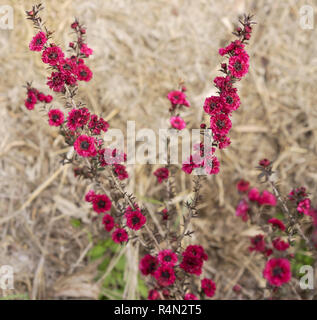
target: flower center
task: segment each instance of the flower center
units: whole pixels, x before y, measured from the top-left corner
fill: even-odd
[[[217,127],[221,129],[225,127],[225,123],[221,120],[217,120],[216,125],[219,126]]]
[[[226,98],[226,102],[229,104],[232,104],[233,102],[233,98],[231,96],[227,96]]]
[[[81,71],[80,74],[82,77],[86,77],[87,76],[87,72],[85,71]]]
[[[87,141],[83,141],[82,143],[81,141],[80,147],[81,145],[81,149],[87,150],[89,147],[89,143]]]
[[[166,255],[164,258],[164,261],[169,262],[172,260],[171,256],[170,255]]]
[[[41,45],[42,43],[42,39],[40,38],[39,37],[36,41],[37,46],[38,45]]]
[[[105,201],[103,200],[99,200],[98,202],[98,206],[101,208],[103,208],[105,205]]]
[[[55,122],[59,119],[59,115],[55,114],[52,116],[52,120]]]
[[[171,276],[170,275],[168,271],[163,271],[161,275],[162,275],[162,277],[167,279]]]
[[[56,52],[51,52],[53,53],[50,53],[48,57],[51,59],[56,59],[58,56]]]
[[[235,70],[240,71],[242,68],[242,66],[240,62],[238,61],[236,61],[234,65]]]
[[[139,223],[140,220],[139,217],[135,216],[132,218],[132,224],[134,225],[138,223]]]
[[[276,276],[281,276],[281,275],[283,271],[284,270],[280,267],[278,266],[274,268],[273,269],[273,275]]]

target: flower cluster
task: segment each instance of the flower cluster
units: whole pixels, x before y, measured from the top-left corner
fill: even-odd
[[[204,112],[210,117],[210,125],[208,129],[211,133],[209,138],[212,142],[212,146],[205,146],[205,151],[204,160],[195,161],[196,155],[191,156],[183,166],[183,171],[189,174],[196,168],[205,168],[205,174],[217,174],[219,171],[219,162],[214,153],[216,147],[223,149],[231,144],[228,134],[232,126],[231,117],[233,111],[237,110],[240,105],[240,99],[234,84],[247,74],[249,67],[249,57],[245,49],[246,40],[250,39],[253,23],[250,16],[245,16],[244,21],[240,21],[242,25],[235,34],[239,38],[231,43],[226,47],[219,49],[219,55],[225,56],[229,59],[228,63],[221,63],[221,71],[225,75],[221,77],[217,76],[214,80],[214,84],[218,91],[218,95],[212,96],[206,98],[203,106]],[[203,122],[200,127],[204,129],[207,127]]]
[[[163,180],[167,180],[169,176],[169,172],[168,168],[164,167],[160,168],[157,168],[159,169],[155,170],[153,174],[155,175],[158,181],[158,183],[162,183]]]
[[[53,99],[54,98],[50,95],[46,95],[33,87],[32,87],[30,83],[27,83],[27,96],[25,102],[25,107],[29,110],[33,110],[36,104],[41,102],[45,104],[50,103]]]
[[[202,246],[196,245],[189,245],[182,254],[182,261],[178,266],[177,263],[179,258],[175,252],[169,249],[162,250],[158,252],[157,256],[155,256],[148,254],[141,259],[139,266],[141,273],[145,276],[151,275],[156,280],[155,289],[151,290],[149,293],[148,299],[152,300],[155,299],[161,299],[160,290],[164,296],[164,290],[175,282],[179,274],[181,268],[188,275],[192,274],[201,275],[203,263],[208,258]],[[212,280],[205,278],[201,282],[201,288],[207,297],[211,297],[215,294],[216,286]],[[192,293],[186,293],[183,300],[197,300],[197,296]]]
[[[84,59],[89,57],[93,51],[89,48],[85,42],[84,36],[86,32],[85,28],[80,25],[78,21],[74,23],[72,23],[71,28],[77,33],[77,38],[75,43],[70,44],[70,47],[74,50],[74,54],[70,57],[66,57],[65,54],[61,48],[55,44],[49,41],[51,33],[47,30],[41,30],[34,36],[29,45],[30,50],[35,51],[42,52],[42,60],[44,63],[49,65],[52,70],[51,74],[48,78],[47,84],[49,88],[56,92],[66,92],[66,86],[71,88],[77,86],[77,81],[85,81],[87,82],[91,80],[93,75],[89,67],[85,64]],[[34,24],[37,28],[44,29],[41,23],[41,21],[36,12],[28,12],[28,18],[32,20]]]
[[[244,196],[236,208],[236,216],[241,217],[243,221],[247,221],[251,212],[251,204],[254,203],[258,206],[267,206],[276,207],[277,203],[276,197],[270,192],[267,189],[261,192],[256,188],[250,188],[250,184],[248,181],[242,179],[242,180],[238,181],[237,186],[238,191]]]

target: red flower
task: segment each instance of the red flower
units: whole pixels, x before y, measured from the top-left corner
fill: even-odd
[[[143,275],[149,275],[149,274],[153,275],[158,266],[158,262],[157,258],[149,254],[146,254],[141,260],[139,266],[140,270]]]
[[[258,201],[258,200],[260,196],[259,190],[257,188],[253,188],[249,191],[248,196],[249,200],[252,201]]]
[[[171,117],[170,119],[170,123],[172,127],[178,130],[182,130],[186,127],[186,123],[185,122],[181,117],[177,116],[175,117]]]
[[[112,234],[112,238],[114,242],[119,243],[127,242],[128,240],[128,235],[125,229],[121,228],[117,228]]]
[[[109,125],[103,118],[99,118],[99,120],[97,115],[91,115],[90,121],[88,125],[89,129],[91,129],[93,133],[98,135],[102,132],[101,131],[105,132],[108,130],[109,126]]]
[[[128,178],[129,176],[125,166],[120,164],[114,164],[114,171],[119,180],[123,180]]]
[[[232,88],[232,80],[230,76],[225,76],[227,77],[217,77],[214,79],[214,83],[217,88],[218,88],[222,91],[226,91]]]
[[[274,218],[272,218],[268,220],[268,223],[271,223],[273,227],[277,227],[278,228],[282,231],[285,231],[286,228],[284,224],[281,220]]]
[[[303,200],[299,202],[299,203],[297,207],[297,211],[301,213],[304,213],[306,215],[310,215],[311,203],[310,199],[308,198],[307,198]]]
[[[176,264],[178,259],[176,254],[171,250],[169,249],[165,249],[167,250],[163,250],[158,253],[158,261],[159,261],[161,265],[168,265],[172,266]]]
[[[37,101],[36,95],[35,95],[33,91],[29,90],[28,92],[27,99],[25,101],[25,105],[28,110],[33,110],[35,105]]]
[[[96,211],[99,215],[99,213],[103,213],[110,210],[112,205],[111,201],[108,197],[108,196],[104,194],[100,195],[95,194],[93,197],[92,202],[94,211]]]
[[[186,250],[182,253],[183,259],[180,265],[180,267],[186,272],[192,274],[200,275],[202,272],[202,268],[204,260],[207,260],[208,258],[202,246],[195,245],[191,245],[186,248]]]
[[[174,283],[176,279],[175,273],[173,267],[172,267],[168,265],[162,265],[155,271],[154,276],[156,279],[159,285],[165,287],[170,285]]]
[[[276,206],[277,202],[276,198],[273,194],[266,190],[264,190],[257,200],[260,205]]]
[[[104,224],[105,230],[109,232],[113,229],[114,225],[114,219],[111,215],[107,214],[106,213],[103,217],[102,222]]]
[[[217,157],[212,154],[209,154],[205,157],[204,157],[202,165],[204,168],[206,173],[210,175],[213,174],[217,174],[219,171],[220,163]]]
[[[126,210],[125,216],[127,221],[127,225],[130,229],[135,230],[139,230],[146,222],[146,217],[141,213],[140,209],[137,208],[134,210],[129,206]]]
[[[157,177],[158,183],[162,183],[163,180],[167,180],[169,176],[169,170],[167,168],[163,167],[162,168],[158,168],[153,174]]]
[[[83,127],[88,122],[90,115],[90,114],[87,108],[82,108],[78,109],[72,109],[68,114],[67,121],[67,125],[69,129],[69,130],[74,131],[78,128]]]
[[[45,103],[50,103],[53,99],[54,98],[50,95],[46,95],[48,96],[45,96],[44,101],[45,99]]]
[[[82,43],[80,48],[80,52],[84,54],[87,58],[88,57],[93,53],[93,50],[86,45],[88,44]]]
[[[94,190],[90,190],[85,196],[85,201],[90,202],[92,202],[96,194],[95,194]]]
[[[264,253],[265,251],[266,253],[266,245],[264,240],[264,236],[261,234],[255,236],[251,238],[250,239],[250,240],[253,246],[250,246],[249,249],[250,252],[255,251]]]
[[[184,92],[180,91],[172,91],[168,93],[167,97],[170,101],[173,106],[180,105],[185,105],[183,106],[189,107],[190,105],[188,101],[186,100],[186,96]]]
[[[264,278],[266,278],[271,285],[276,286],[280,286],[284,283],[286,283],[290,281],[291,277],[290,262],[286,259],[280,258],[273,258],[269,260],[268,260],[266,264],[264,271],[263,269],[263,274]]]
[[[148,296],[148,300],[158,300],[160,299],[160,295],[158,291],[153,289],[149,291]]]
[[[201,285],[203,292],[204,290],[205,295],[209,297],[213,297],[215,293],[216,289],[216,286],[214,282],[210,279],[205,278],[201,280]]]
[[[248,203],[244,200],[241,200],[238,205],[236,209],[236,216],[240,216],[244,222],[247,221],[249,216],[248,215],[249,207]]]
[[[65,76],[63,73],[57,72],[52,72],[51,76],[49,77],[48,78],[47,84],[49,87],[51,89],[56,92],[59,92],[64,91],[65,87]]]
[[[272,243],[275,249],[279,251],[283,251],[287,250],[290,246],[289,243],[288,243],[284,241],[279,238],[277,238],[273,240]]]
[[[224,103],[222,106],[222,111],[226,113],[230,113],[233,111],[238,109],[240,105],[240,99],[237,93],[236,94],[237,89],[236,88],[225,91],[222,91],[220,97],[223,99]]]
[[[40,31],[34,36],[29,45],[29,49],[32,51],[40,51],[42,50],[44,46],[47,41],[47,40],[46,36],[44,32]]]
[[[289,200],[294,201],[301,200],[306,197],[307,197],[308,193],[307,195],[306,189],[305,187],[301,187],[299,188],[293,189],[289,194],[288,196]]]
[[[77,73],[78,80],[83,81],[89,82],[92,78],[93,74],[91,70],[84,64],[82,64],[78,65],[78,66],[76,74]]]
[[[218,113],[210,118],[210,126],[214,134],[227,135],[230,130],[232,126],[231,120],[229,119],[228,115],[222,113]]]
[[[91,137],[84,135],[80,135],[76,140],[74,144],[74,147],[78,154],[84,157],[92,157],[96,155],[97,153],[95,146],[95,139],[92,137]]]
[[[239,180],[236,186],[237,186],[238,191],[243,192],[249,191],[248,190],[250,186],[250,183],[247,181],[243,179],[242,179],[240,180]]]
[[[60,126],[64,121],[64,115],[62,111],[58,109],[53,109],[48,112],[49,120],[49,125],[52,126]]]
[[[229,63],[228,68],[231,73],[233,77],[241,79],[248,71],[249,65],[249,57],[247,53],[245,52],[244,52],[240,54],[239,55],[230,57],[229,59]]]
[[[231,143],[231,142],[230,138],[225,135],[214,134],[213,136],[214,140],[218,142],[218,145],[219,149],[223,149],[230,145]]]
[[[224,103],[223,98],[222,98],[218,96],[210,96],[212,97],[207,97],[205,100],[203,108],[206,113],[210,115],[214,115],[220,112]]]
[[[271,161],[265,158],[259,161],[259,165],[263,167],[268,167],[271,163]]]
[[[185,300],[198,300],[198,299],[194,294],[190,293],[186,293],[184,299]]]
[[[59,63],[64,56],[64,54],[61,49],[57,46],[53,45],[53,46],[47,48],[43,51],[42,56],[42,61],[51,65],[54,66]]]

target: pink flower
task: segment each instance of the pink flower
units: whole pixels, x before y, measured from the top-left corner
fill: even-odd
[[[84,135],[80,135],[76,140],[74,144],[74,148],[79,155],[85,157],[91,157],[96,156],[97,152],[95,146],[95,139],[92,137],[91,137]]]
[[[198,299],[194,294],[190,293],[186,293],[184,299],[185,300],[198,300]]]
[[[158,183],[162,183],[163,180],[167,180],[169,176],[169,170],[167,168],[163,167],[161,168],[157,168],[159,169],[155,170],[153,174],[157,177]]]
[[[279,258],[273,258],[269,260],[268,260],[266,264],[264,271],[263,269],[263,274],[264,278],[266,278],[271,285],[279,287],[280,286],[285,283],[289,282],[291,280],[291,276],[290,263],[287,259]]]
[[[84,81],[89,82],[92,78],[93,74],[91,70],[84,64],[79,64],[76,73],[79,81]]]
[[[255,251],[264,253],[266,250],[266,244],[264,240],[264,236],[261,234],[259,234],[255,236],[251,238],[250,239],[250,240],[253,246],[250,246],[249,249],[250,252]]]
[[[92,199],[93,208],[99,215],[99,213],[103,213],[110,210],[112,205],[111,201],[108,197],[107,195],[103,194],[99,195],[95,194]]]
[[[119,243],[127,242],[128,240],[128,235],[125,229],[121,228],[117,228],[112,234],[112,238],[114,242]]]
[[[80,52],[84,54],[87,58],[88,57],[93,53],[93,50],[86,45],[88,44],[82,43],[80,48]]]
[[[243,179],[242,179],[238,181],[237,185],[236,185],[239,192],[244,192],[248,191],[249,187],[250,187],[250,183],[247,181]]]
[[[281,220],[274,218],[272,218],[268,220],[268,223],[272,224],[273,227],[276,227],[282,231],[285,231],[286,228],[284,224]]]
[[[158,266],[158,262],[157,258],[149,254],[147,254],[142,258],[140,262],[139,267],[140,270],[143,275],[149,275],[149,274],[153,275]]]
[[[180,268],[181,268],[186,272],[190,274],[194,274],[199,276],[202,272],[202,268],[204,261],[208,259],[208,257],[204,250],[202,246],[196,245],[189,245],[182,254],[183,258],[182,263],[181,261]]]
[[[47,41],[47,40],[46,36],[44,32],[40,31],[34,36],[29,45],[29,49],[32,51],[40,51],[42,50],[44,46]]]
[[[276,198],[273,194],[266,190],[264,190],[257,200],[260,205],[276,206],[277,202]]]
[[[216,114],[210,118],[210,126],[214,134],[227,135],[230,130],[232,126],[232,124],[230,119],[227,114],[219,113],[217,114]]]
[[[297,207],[297,211],[306,215],[310,215],[311,203],[310,199],[308,198],[305,199],[299,202],[298,206]]]
[[[210,175],[213,174],[218,174],[220,169],[220,163],[217,157],[211,154],[209,154],[204,158],[202,166],[204,167],[206,173]]]
[[[153,289],[149,291],[148,296],[148,300],[158,300],[160,299],[160,295],[158,291]]]
[[[49,121],[49,125],[52,126],[60,126],[64,121],[64,115],[62,111],[58,109],[53,109],[48,112]]]
[[[224,103],[224,99],[218,96],[210,96],[212,97],[207,97],[205,100],[203,108],[206,113],[210,115],[214,115],[220,112]]]
[[[116,176],[117,176],[119,180],[123,180],[128,178],[129,176],[125,166],[120,164],[114,164],[114,172]]]
[[[130,207],[129,206],[126,210],[125,216],[127,221],[127,225],[130,229],[135,230],[139,230],[146,222],[146,218],[141,212],[139,208],[137,208],[134,210]]]
[[[160,286],[165,287],[171,285],[175,282],[176,278],[175,274],[174,269],[172,266],[168,265],[162,265],[155,271],[154,276]]]
[[[172,105],[176,106],[177,105],[183,105],[187,107],[191,106],[190,105],[188,101],[186,100],[186,96],[184,92],[180,91],[172,91],[168,93],[167,97],[170,101]]]
[[[290,245],[286,242],[280,239],[281,238],[277,238],[273,240],[272,243],[275,249],[279,251],[284,251],[288,249]]]
[[[171,250],[169,249],[165,249],[167,250],[163,250],[158,253],[158,261],[159,261],[161,265],[170,265],[172,266],[176,264],[178,259],[176,254]]]
[[[82,108],[78,109],[73,109],[68,113],[67,122],[67,127],[70,129],[68,130],[74,131],[78,128],[83,127],[88,122],[90,115],[90,114],[87,108]]]
[[[202,289],[207,297],[213,297],[215,293],[216,289],[216,286],[214,282],[210,279],[205,278],[201,280],[201,285]]]
[[[236,209],[236,216],[240,216],[244,222],[248,220],[249,216],[248,215],[249,207],[248,203],[244,200],[241,200],[238,205]]]
[[[94,190],[90,190],[85,196],[85,201],[88,202],[92,202],[95,195],[95,194]]]
[[[250,189],[250,190],[248,194],[248,197],[250,201],[258,201],[258,200],[260,196],[260,194],[257,188],[254,188]]]
[[[240,54],[239,55],[230,57],[229,59],[229,63],[228,68],[231,73],[233,77],[241,79],[248,71],[249,65],[249,57],[247,53],[245,52],[244,52]]]
[[[51,76],[46,79],[48,79],[47,84],[49,87],[51,89],[56,92],[60,92],[65,90],[65,76],[63,73],[57,72],[52,72]]]
[[[185,122],[181,117],[177,116],[175,117],[171,117],[170,119],[170,123],[172,127],[178,130],[181,130],[185,128],[186,127],[186,123]]]
[[[37,98],[35,94],[31,90],[29,91],[28,92],[27,99],[25,101],[25,105],[28,110],[33,110],[35,105],[37,102]]]
[[[223,100],[224,102],[222,106],[222,111],[226,113],[230,113],[233,111],[238,109],[240,105],[240,99],[237,93],[236,94],[237,89],[235,87],[234,89],[230,89],[225,91],[222,91],[220,96]]]
[[[42,60],[43,62],[51,65],[54,66],[59,63],[64,56],[64,54],[61,49],[60,47],[53,45],[44,50],[42,54]]]
[[[46,95],[44,99],[45,101],[45,103],[50,103],[53,99],[54,98],[50,95]]]
[[[114,228],[114,218],[110,215],[109,214],[105,214],[103,217],[102,222],[104,225],[105,230],[109,232]]]

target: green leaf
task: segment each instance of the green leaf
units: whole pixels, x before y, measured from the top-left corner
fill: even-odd
[[[101,257],[102,257],[106,250],[106,249],[103,245],[97,244],[99,245],[94,246],[89,252],[88,254],[92,260],[95,260]]]
[[[79,228],[81,225],[81,221],[78,219],[72,218],[74,219],[70,219],[72,220],[70,221],[72,226],[76,228]]]

